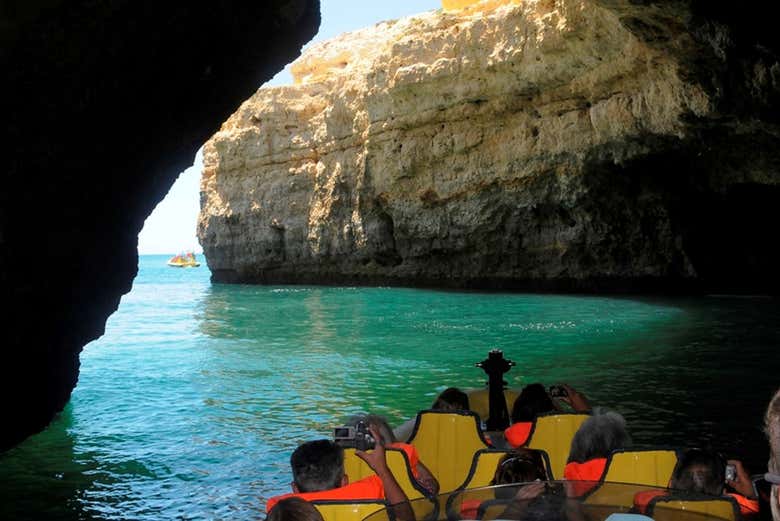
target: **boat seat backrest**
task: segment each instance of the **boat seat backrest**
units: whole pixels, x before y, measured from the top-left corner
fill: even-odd
[[[670,449],[650,449],[646,450],[616,450],[608,456],[604,477],[601,481],[638,484],[656,487],[667,487],[677,462],[677,451]]]
[[[627,450],[617,450],[609,455],[601,482],[638,484],[653,487],[667,488],[677,462],[677,450],[665,449]],[[589,504],[619,505],[628,508],[634,506],[635,487],[596,487],[589,495],[585,502]]]
[[[458,489],[471,489],[488,486],[490,485],[495,475],[496,470],[500,461],[505,455],[514,452],[509,449],[491,449],[479,449],[473,456],[472,464],[466,479]],[[550,475],[550,469],[549,458],[545,452],[539,451],[542,457],[546,472]]]
[[[703,498],[679,497],[673,496],[659,496],[650,501],[647,510],[647,515],[651,517],[656,521],[696,521],[702,519],[702,514],[727,521],[736,521],[740,519],[739,506],[733,498],[726,496],[715,498],[709,497]],[[686,517],[684,513],[691,513]]]
[[[470,411],[447,412],[430,410],[420,412],[417,416],[415,426],[409,442],[417,448],[420,460],[439,481],[440,493],[452,492],[465,481],[472,464],[473,456],[478,450],[489,448],[480,429],[478,416]]]
[[[419,485],[413,475],[409,460],[405,452],[402,449],[386,448],[386,459],[388,467],[393,474],[396,480],[410,500],[417,499],[428,495],[427,491]],[[351,482],[370,476],[375,474],[365,461],[358,457],[355,449],[351,448],[344,449],[344,469],[346,474]]]
[[[468,391],[469,401],[469,409],[474,412],[482,419],[487,419],[489,416],[489,390],[487,388]],[[519,391],[512,389],[504,389],[504,395],[507,407],[507,412],[511,413],[512,408],[516,399],[519,395]]]
[[[551,474],[551,479],[562,479],[571,446],[572,439],[582,423],[587,419],[590,415],[575,413],[558,413],[538,416],[534,422],[526,447],[545,451],[549,458]]]
[[[361,500],[349,501],[327,500],[310,501],[315,506],[322,516],[324,521],[360,521],[372,514],[387,507],[387,503],[380,500]]]
[[[472,464],[468,474],[464,482],[460,485],[459,489],[469,489],[489,486],[494,477],[498,464],[503,457],[510,452],[509,450],[495,449],[480,449],[473,455]]]

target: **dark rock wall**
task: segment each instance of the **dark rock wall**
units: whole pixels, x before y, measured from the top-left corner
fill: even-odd
[[[0,68],[3,72],[4,94],[0,98],[3,186],[0,195],[0,283],[3,307],[0,373],[0,394],[5,405],[0,450],[6,449],[43,428],[67,401],[78,377],[79,353],[85,344],[103,334],[106,318],[117,308],[121,296],[130,290],[137,268],[137,236],[147,216],[166,194],[180,172],[190,165],[196,151],[243,99],[295,58],[319,26],[319,0],[265,0],[257,2],[219,2],[92,1],[20,0],[0,3]]]

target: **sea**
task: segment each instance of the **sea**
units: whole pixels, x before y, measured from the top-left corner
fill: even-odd
[[[105,335],[83,348],[79,381],[69,403],[48,428],[0,457],[0,519],[82,520],[263,519],[266,498],[290,490],[289,455],[301,441],[331,437],[332,429],[358,411],[384,415],[395,425],[428,407],[445,387],[482,388],[487,378],[475,364],[496,348],[516,364],[505,376],[510,387],[567,382],[597,405],[624,415],[636,447],[709,447],[745,461],[752,473],[764,472],[768,449],[762,431],[762,414],[774,389],[780,386],[780,309],[777,298],[714,296],[691,298],[621,297],[450,291],[381,287],[269,286],[211,284],[209,268],[170,268],[166,256],[141,256],[135,284],[106,324]]]

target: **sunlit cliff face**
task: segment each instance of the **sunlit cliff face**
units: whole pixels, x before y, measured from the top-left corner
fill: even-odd
[[[775,122],[760,112],[771,107],[780,86],[767,79],[780,67],[774,58],[749,52],[735,69],[736,48],[723,48],[729,37],[723,25],[700,25],[682,3],[647,8],[629,0],[526,0],[451,4],[462,9],[432,11],[385,22],[312,45],[291,67],[296,85],[259,90],[238,109],[204,147],[203,194],[198,234],[215,281],[241,282],[389,284],[572,290],[688,291],[719,287],[726,292],[751,286],[761,293],[777,291],[776,250],[760,237],[772,235],[773,201],[780,195],[780,144]]]

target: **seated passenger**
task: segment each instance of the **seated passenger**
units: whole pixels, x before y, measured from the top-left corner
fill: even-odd
[[[493,479],[490,485],[497,485],[515,483],[525,483],[535,481],[547,481],[548,478],[543,458],[540,451],[532,449],[518,448],[507,453],[499,462]]]
[[[534,383],[524,387],[514,403],[510,416],[512,423],[503,433],[509,446],[514,448],[519,447],[528,442],[533,423],[538,415],[561,410],[541,383]],[[566,384],[558,386],[565,394],[557,398],[570,405],[575,412],[587,412],[590,408],[590,404],[585,397]]]
[[[669,483],[669,488],[681,492],[719,496],[725,494],[734,498],[739,505],[742,516],[752,516],[758,514],[759,510],[757,499],[751,498],[754,494],[751,479],[739,460],[727,460],[715,452],[699,449],[689,449],[682,454],[679,459]],[[645,513],[648,505],[653,498],[669,494],[669,492],[660,490],[638,492],[634,498],[634,508],[641,513]],[[725,473],[727,463],[735,466],[736,474],[736,479],[727,482]],[[725,492],[726,485],[732,488],[735,492]]]
[[[316,500],[384,500],[391,505],[397,505],[396,515],[403,519],[412,519],[413,515],[406,496],[387,466],[381,433],[372,425],[369,430],[376,441],[376,448],[370,452],[357,451],[357,455],[363,459],[376,474],[351,483],[344,471],[344,456],[343,449],[330,440],[318,440],[304,443],[293,452],[290,462],[292,467],[293,481],[291,486],[294,492],[270,498],[266,505],[266,512],[271,513],[278,502],[286,498],[297,497],[307,501]]]
[[[469,399],[467,394],[459,389],[454,387],[450,387],[441,392],[437,397],[431,406],[431,410],[452,411],[465,410],[469,410]],[[409,440],[416,424],[416,416],[400,425],[393,430],[394,438],[405,442]]]
[[[403,450],[406,454],[409,461],[412,473],[415,480],[433,496],[438,495],[439,487],[439,483],[426,466],[419,460],[419,456],[417,450],[413,445],[406,443],[397,441],[392,430],[384,417],[377,415],[357,415],[350,418],[346,424],[352,426],[357,426],[358,423],[362,422],[369,426],[373,425],[380,433],[384,442],[385,448],[391,448]]]
[[[585,420],[573,437],[567,464],[564,470],[564,476],[565,480],[588,481],[595,482],[601,479],[605,470],[607,458],[612,451],[627,447],[632,442],[627,431],[624,418],[616,412],[596,409],[594,415]],[[592,484],[575,485],[574,490],[579,496],[592,489]]]
[[[278,501],[267,517],[265,521],[323,521],[323,518],[319,511],[309,502],[297,497],[288,497],[288,498]]]
[[[526,483],[531,483],[531,485],[526,485],[529,489],[520,494],[520,490],[513,487],[499,488],[495,489],[495,496],[499,499],[519,499],[532,499],[543,491],[544,487],[531,482],[547,481],[548,478],[543,458],[539,450],[520,448],[509,452],[500,459],[490,486]],[[461,518],[466,519],[477,519],[478,510],[483,501],[475,499],[462,501],[461,510]]]

